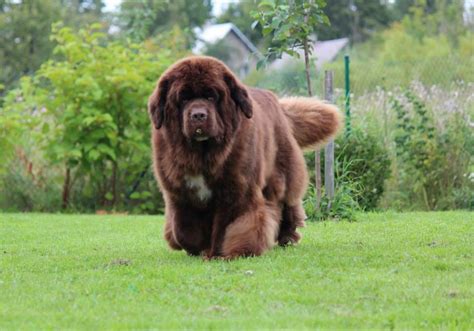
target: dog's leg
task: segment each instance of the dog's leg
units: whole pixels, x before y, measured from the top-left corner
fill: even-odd
[[[209,250],[205,252],[205,258],[210,259],[219,257],[221,254],[221,247],[226,228],[229,223],[229,216],[222,213],[222,211],[217,211],[213,221],[211,239],[211,246]]]
[[[291,244],[295,244],[299,242],[301,238],[301,234],[297,232],[297,227],[305,227],[305,213],[301,203],[291,206],[285,204],[283,207],[282,219],[278,236],[278,244],[281,246],[285,246]]]
[[[267,250],[274,246],[278,232],[279,220],[279,208],[273,204],[269,203],[265,203],[262,198],[258,203],[250,204],[244,213],[235,219],[226,229],[222,244],[221,254],[225,259],[229,259],[246,256],[259,256]]]
[[[165,227],[165,236],[171,248],[179,247],[185,250],[189,255],[198,255],[202,252],[209,249],[210,245],[210,241],[211,223],[207,215],[204,213],[189,207],[170,206],[167,210],[167,219]]]
[[[307,185],[307,172],[304,159],[302,153],[294,147],[291,159],[290,165],[285,172],[287,185],[285,195],[283,199],[283,209],[280,230],[278,237],[278,241],[279,245],[284,246],[290,244],[297,244],[301,238],[301,234],[298,233],[297,228],[305,226],[306,215],[302,205],[302,198],[305,192]]]
[[[172,220],[168,217],[166,217],[164,232],[164,235],[165,239],[170,247],[171,248],[175,250],[181,250],[182,248],[177,242],[174,236]]]

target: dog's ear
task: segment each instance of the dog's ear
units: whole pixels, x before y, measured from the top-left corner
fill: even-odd
[[[253,114],[253,110],[252,103],[247,90],[240,82],[238,82],[234,75],[230,73],[224,73],[224,80],[228,86],[231,97],[235,103],[241,110],[247,118],[251,118]]]
[[[170,83],[169,79],[165,78],[161,78],[156,88],[150,97],[148,103],[148,109],[150,117],[154,125],[157,130],[161,128],[165,119],[165,108],[167,100],[167,96],[169,89]]]

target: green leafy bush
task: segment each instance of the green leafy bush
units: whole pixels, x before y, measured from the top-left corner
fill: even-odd
[[[353,197],[362,210],[372,210],[377,208],[379,202],[384,193],[385,181],[390,177],[391,171],[390,167],[391,163],[388,152],[378,137],[370,134],[359,129],[355,128],[350,135],[340,135],[335,142],[335,178],[336,186],[342,182],[348,189],[344,192],[351,192],[355,195]],[[314,153],[307,153],[305,157],[311,176],[311,182],[314,182]],[[324,165],[324,152],[321,152],[321,164]]]
[[[71,201],[76,209],[125,208],[126,195],[142,171],[150,165],[149,120],[146,111],[147,99],[160,75],[174,60],[172,54],[165,50],[151,49],[145,44],[109,42],[106,35],[100,32],[101,27],[98,23],[76,33],[59,25],[54,25],[52,39],[58,43],[54,50],[55,58],[46,62],[32,78],[24,78],[19,89],[10,92],[0,113],[11,114],[10,120],[20,117],[37,119],[27,134],[26,144],[33,144],[37,150],[36,158],[46,160],[62,175],[62,204],[65,209]],[[160,209],[161,199],[155,199],[153,208],[149,203],[147,211]],[[136,201],[150,198],[137,191],[141,198]],[[25,149],[19,143],[16,149]]]
[[[314,184],[310,184],[304,202],[305,211],[309,221],[338,220],[356,221],[356,212],[361,210],[358,199],[362,193],[361,187],[358,183],[351,180],[349,176],[350,172],[348,169],[349,164],[342,165],[339,159],[335,159],[335,168],[337,171],[337,176],[338,180],[336,181],[334,197],[331,199],[326,195],[322,187],[322,194],[319,209],[316,204],[317,198],[317,192]]]
[[[391,105],[397,116],[395,136],[395,141],[398,172],[398,184],[401,190],[405,193],[404,198],[411,203],[425,209],[432,210],[459,208],[473,208],[473,199],[472,191],[474,187],[470,172],[474,150],[474,136],[460,113],[453,113],[447,119],[444,129],[436,127],[432,112],[428,108],[424,101],[408,88],[403,94],[391,97]]]
[[[5,165],[5,173],[1,176],[0,187],[0,210],[9,211],[54,212],[61,208],[61,186],[60,179],[54,169],[30,162],[23,153]]]
[[[390,177],[390,160],[388,152],[384,147],[379,138],[372,135],[359,129],[353,129],[349,135],[343,136],[339,136],[336,141],[336,155],[339,160],[338,166],[347,169],[345,175],[348,181],[355,183],[360,186],[360,194],[356,197],[357,201],[363,210],[372,210],[376,208],[380,199],[384,193],[385,181]],[[342,172],[342,168],[336,174],[336,180],[338,180],[337,174]]]

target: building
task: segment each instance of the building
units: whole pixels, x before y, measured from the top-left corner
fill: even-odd
[[[344,50],[349,46],[349,38],[341,38],[339,39],[330,40],[324,41],[316,41],[313,45],[312,57],[315,58],[316,66],[317,70],[323,69],[322,68],[325,63],[334,61],[338,54]],[[304,56],[303,50],[297,50],[300,55],[300,60],[293,58],[287,54],[284,54],[281,59],[277,59],[269,65],[269,70],[280,70],[286,66],[296,61],[300,61]]]
[[[229,66],[240,78],[244,78],[249,72],[255,68],[258,60],[261,55],[258,50],[248,38],[232,23],[225,23],[223,24],[216,24],[205,26],[202,30],[196,31],[197,37],[197,41],[193,51],[196,54],[207,54],[219,58]]]

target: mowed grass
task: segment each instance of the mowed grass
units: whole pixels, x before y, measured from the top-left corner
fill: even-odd
[[[315,329],[322,328],[473,329],[474,241],[474,214],[467,212],[446,212],[442,213],[398,213],[360,214],[358,223],[334,222],[311,223],[303,230],[304,238],[300,245],[284,249],[276,248],[262,257],[225,261],[206,262],[181,252],[170,251],[162,238],[163,217],[149,216],[116,216],[17,214],[0,214],[0,329],[182,329]]]

